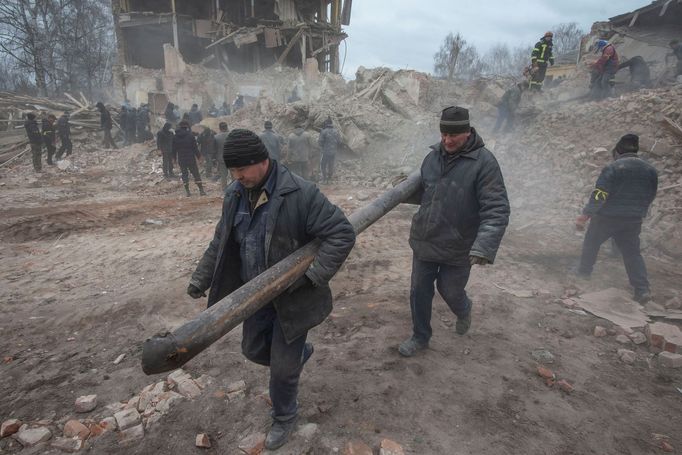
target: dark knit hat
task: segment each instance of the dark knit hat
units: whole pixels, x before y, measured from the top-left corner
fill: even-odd
[[[273,125],[271,121],[270,122],[269,120],[264,122],[264,128],[267,129],[272,129]]]
[[[442,112],[440,123],[440,132],[448,134],[460,134],[469,132],[471,129],[469,121],[469,112],[467,109],[457,106],[446,107]]]
[[[235,129],[230,132],[225,141],[223,151],[223,158],[227,168],[234,168],[247,166],[262,162],[269,157],[267,149],[256,133],[245,129]]]
[[[637,153],[639,149],[639,137],[634,134],[627,134],[622,136],[618,142],[615,147],[615,151],[620,154],[629,153]]]

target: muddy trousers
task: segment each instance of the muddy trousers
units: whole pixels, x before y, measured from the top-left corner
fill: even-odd
[[[320,167],[321,175],[323,180],[329,180],[333,177],[335,160],[335,154],[324,154],[323,152],[320,163]]]
[[[427,343],[432,335],[431,321],[432,309],[432,303],[435,291],[434,282],[439,293],[451,310],[458,318],[467,316],[471,308],[472,303],[467,295],[465,288],[469,278],[471,265],[451,265],[422,261],[413,256],[410,296],[410,303],[413,325],[413,336],[421,342]]]
[[[642,218],[607,217],[596,215],[591,220],[584,239],[579,268],[579,274],[590,275],[596,261],[600,247],[608,238],[613,238],[622,255],[628,278],[636,293],[648,292],[650,288],[646,266],[640,251],[640,237]]]
[[[30,143],[30,145],[32,156],[32,160],[33,166],[35,171],[42,171],[42,144],[38,143]]]
[[[270,367],[270,376],[269,391],[272,402],[272,416],[274,420],[286,421],[296,416],[298,412],[298,405],[297,400],[299,379],[305,362],[305,348],[307,333],[287,344],[274,307],[272,302],[256,312],[255,314],[244,321],[243,328],[242,351],[245,357],[255,363]]]
[[[505,106],[498,106],[498,114],[496,123],[493,131],[496,132],[500,129],[506,120],[506,125],[503,131],[509,131],[513,128],[514,122],[514,113]]]
[[[172,152],[168,151],[162,150],[162,163],[163,173],[165,177],[170,177],[174,176],[173,171],[173,167]]]
[[[72,142],[68,136],[60,136],[60,140],[61,144],[57,152],[55,157],[57,161],[61,160],[61,159],[65,152],[67,156],[71,155],[72,151]]]

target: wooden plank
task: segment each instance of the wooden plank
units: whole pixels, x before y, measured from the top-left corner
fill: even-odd
[[[64,92],[64,95],[71,100],[77,105],[81,107],[85,107],[82,103],[77,100],[73,96],[66,92]]]
[[[279,65],[281,65],[288,55],[291,50],[302,34],[304,29],[305,28],[301,27],[292,38],[285,49],[282,54],[278,59],[276,63]]]
[[[682,128],[680,125],[670,118],[666,116],[663,116],[663,121],[678,137],[682,137]]]
[[[239,28],[231,33],[211,43],[204,48],[208,49],[221,43],[222,43],[231,38],[242,30],[243,30],[243,28]]]

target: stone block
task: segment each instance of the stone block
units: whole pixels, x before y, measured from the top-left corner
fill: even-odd
[[[102,419],[99,423],[99,424],[104,430],[109,431],[113,431],[117,429],[117,425],[116,420],[114,417],[109,417]]]
[[[202,434],[197,434],[195,438],[195,446],[201,448],[210,448],[211,444],[210,439],[208,435],[204,433],[200,433]]]
[[[188,398],[195,398],[201,394],[201,389],[197,385],[192,379],[186,379],[177,383],[177,391],[182,395]]]
[[[636,355],[633,351],[625,349],[617,349],[617,354],[620,360],[624,363],[628,364],[632,364],[634,363],[636,359]]]
[[[58,437],[50,444],[52,448],[53,447],[65,452],[72,453],[76,452],[82,449],[84,445],[83,440],[78,438],[64,437]]]
[[[169,374],[167,378],[167,382],[172,386],[174,386],[183,381],[188,379],[192,379],[190,374],[185,371],[181,369],[178,369]]]
[[[30,428],[26,426],[22,426],[22,428],[13,436],[25,447],[31,447],[46,441],[50,439],[52,435],[49,429],[45,427]]]
[[[381,441],[379,455],[404,455],[404,451],[403,447],[399,444],[391,440],[387,439],[384,439]]]
[[[0,427],[0,438],[6,437],[16,433],[22,425],[22,421],[17,419],[9,419],[4,421]]]
[[[136,409],[125,409],[114,414],[118,428],[122,431],[134,426],[140,423],[140,415]]]
[[[646,333],[649,343],[652,348],[673,353],[677,353],[682,354],[682,331],[676,326],[671,324],[660,322],[655,322],[647,326]]]
[[[156,411],[163,413],[167,412],[170,408],[170,405],[175,401],[183,399],[184,397],[178,393],[173,391],[163,392],[159,397],[159,400],[155,407]]]
[[[629,336],[630,340],[637,345],[644,344],[647,340],[647,338],[645,334],[641,332],[637,331],[635,331]]]
[[[672,352],[664,351],[658,355],[659,361],[661,366],[668,368],[682,368],[682,354],[670,353]]]
[[[97,405],[97,395],[87,395],[78,397],[75,401],[75,408],[76,412],[82,413],[86,413],[91,411],[95,409]]]

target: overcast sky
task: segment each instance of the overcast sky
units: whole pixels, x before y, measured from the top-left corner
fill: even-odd
[[[353,4],[350,26],[343,27],[349,36],[346,41],[347,48],[343,73],[346,78],[353,79],[358,66],[372,67],[387,66],[394,69],[407,68],[428,72],[433,71],[433,56],[438,50],[445,36],[450,32],[459,32],[482,53],[496,43],[506,43],[511,47],[522,45],[532,46],[548,30],[554,25],[565,22],[576,22],[588,32],[593,22],[602,21],[614,16],[629,12],[652,2],[644,0],[597,1],[593,0],[473,0],[356,0]],[[344,44],[339,48],[342,64],[344,59]]]

